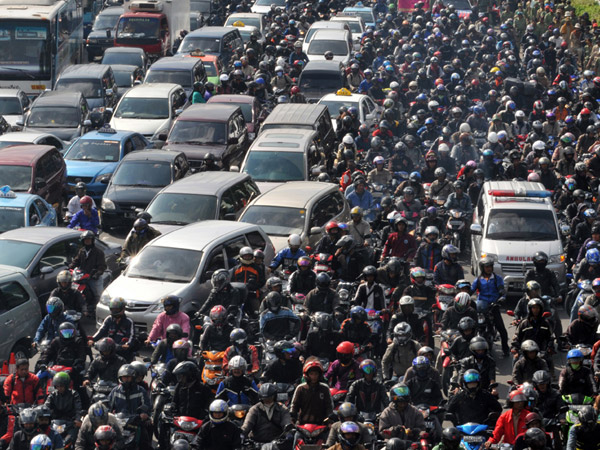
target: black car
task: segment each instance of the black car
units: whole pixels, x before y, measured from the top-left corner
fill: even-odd
[[[101,222],[104,229],[124,225],[129,225],[136,219],[136,208],[144,209],[162,188],[190,174],[190,169],[185,153],[178,151],[169,151],[152,149],[131,152],[121,160],[112,177],[107,181],[108,185],[101,202]]]
[[[99,13],[95,20],[91,31],[86,40],[86,48],[89,62],[93,62],[97,58],[101,58],[106,49],[114,45],[114,30],[118,21],[120,16],[124,13],[124,8],[119,6],[114,6],[105,9]]]
[[[118,98],[118,89],[111,66],[107,65],[89,63],[91,64],[77,64],[67,66],[60,74],[54,88],[55,91],[78,91],[82,93],[86,99],[89,107],[92,110],[99,108],[115,108]]]

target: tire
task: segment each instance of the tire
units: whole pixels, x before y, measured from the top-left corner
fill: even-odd
[[[30,355],[30,351],[23,345],[24,344],[18,343],[12,348],[11,353],[14,353],[15,356],[15,360],[24,359],[29,359]]]

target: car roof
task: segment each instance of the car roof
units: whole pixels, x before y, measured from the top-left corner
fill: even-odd
[[[249,17],[254,17],[261,18],[265,15],[262,13],[242,12],[231,13],[227,18],[226,21],[230,19],[232,17],[236,18]]]
[[[23,142],[30,143],[36,139],[41,137],[52,136],[56,138],[57,137],[48,133],[25,130],[27,131],[15,132],[11,132],[0,135],[0,142],[7,142],[5,141],[14,142]]]
[[[206,26],[195,30],[188,33],[186,37],[197,37],[201,36],[212,37],[219,37],[236,29],[236,27],[212,26]]]
[[[256,101],[256,97],[248,95],[240,94],[219,94],[209,98],[208,103],[214,104],[215,103],[226,103],[247,104],[251,104]]]
[[[321,39],[322,40],[346,40],[349,34],[351,34],[349,30],[343,29],[338,29],[324,28],[322,29],[317,29],[311,39],[311,44],[315,40]]]
[[[42,199],[38,195],[32,194],[15,192],[15,197],[10,197],[0,196],[0,207],[17,207],[21,208],[27,206],[33,199],[37,198]]]
[[[16,97],[21,90],[20,88],[0,88],[0,97]]]
[[[110,47],[105,50],[105,55],[108,51],[108,53],[136,53],[142,55],[146,53],[143,49],[134,47]]]
[[[101,78],[105,75],[106,71],[110,69],[110,66],[105,64],[74,64],[76,65],[71,65],[65,68],[61,74],[59,75],[59,79],[69,79],[73,78],[94,79]]]
[[[195,104],[189,107],[178,116],[177,120],[198,121],[227,121],[235,111],[239,109],[238,105],[227,103],[217,103],[205,104],[199,103],[201,104]]]
[[[78,237],[81,235],[81,231],[71,229],[62,227],[46,227],[42,226],[40,227],[23,227],[8,231],[0,235],[0,240],[13,240],[33,243],[42,245],[52,239],[65,236],[72,237]]]
[[[339,14],[330,18],[330,21],[336,22],[347,21],[355,21],[359,22],[363,20],[360,16],[351,14],[349,14],[337,13]]]
[[[124,8],[120,6],[112,6],[110,7],[104,8],[103,10],[98,13],[98,15],[122,15],[124,12]]]
[[[251,151],[280,152],[304,152],[307,143],[310,143],[317,133],[316,131],[296,128],[275,128],[263,131],[254,141],[251,146]],[[293,148],[276,144],[282,144],[287,143],[298,144]]]
[[[122,161],[139,161],[143,160],[171,162],[184,153],[177,151],[173,151],[158,149],[144,149],[131,152],[124,157]]]
[[[91,131],[81,136],[80,140],[122,140],[130,136],[135,135],[139,135],[139,133],[132,131],[127,131],[111,130],[115,132],[100,131],[103,129]]]
[[[32,107],[39,106],[78,106],[83,96],[79,91],[60,90],[58,91],[47,91],[42,93],[34,102]]]
[[[528,191],[546,191],[544,185],[538,182],[521,181],[517,182],[513,181],[491,181],[485,183],[482,188],[482,192],[484,192],[490,200],[490,209],[509,209],[520,208],[544,210],[554,209],[550,197],[527,197],[523,196],[507,197],[496,197],[488,193],[493,190],[502,190],[513,191],[517,190]],[[521,206],[516,206],[520,204]]]
[[[248,174],[243,173],[220,171],[209,171],[195,174],[181,179],[164,188],[160,193],[184,193],[198,195],[217,195],[240,182],[251,179]]]
[[[256,230],[260,230],[258,226],[240,222],[232,221],[226,221],[208,220],[191,224],[160,236],[153,241],[149,246],[153,246],[174,248],[190,250],[201,251],[216,241],[222,241],[229,240],[232,233],[240,234]]]
[[[124,97],[139,98],[160,98],[168,96],[172,91],[182,86],[172,83],[150,83],[148,84],[143,84],[137,85],[132,88],[124,94]]]
[[[349,95],[339,95],[336,93],[330,93],[322,97],[319,101],[330,101],[349,102],[347,101],[359,102],[366,97],[361,94],[352,93]]]
[[[251,205],[291,207],[298,208],[305,208],[316,195],[338,191],[338,185],[331,183],[324,183],[313,181],[291,181],[278,186],[267,192],[262,194],[253,201]]]
[[[31,165],[46,153],[55,148],[55,147],[47,145],[41,145],[28,144],[24,145],[14,145],[5,147],[0,150],[0,164],[7,165]]]
[[[148,70],[174,70],[189,71],[193,69],[197,64],[202,64],[201,60],[188,58],[177,57],[171,56],[173,57],[164,57],[158,60],[152,64]]]
[[[277,105],[264,121],[264,124],[277,123],[286,123],[293,124],[314,122],[319,115],[323,113],[323,108],[327,109],[326,105],[312,104],[291,104],[281,104]]]
[[[314,29],[315,32],[320,29],[339,29],[337,30],[345,29],[345,24],[341,23],[338,21],[317,21],[312,24],[309,29]]]
[[[305,67],[302,71],[303,72],[310,68],[310,71],[321,71],[325,72],[340,71],[341,67],[341,63],[339,61],[327,60],[314,60],[308,62]]]

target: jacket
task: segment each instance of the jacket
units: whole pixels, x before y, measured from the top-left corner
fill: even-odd
[[[389,256],[393,256],[406,259],[410,259],[415,255],[417,247],[415,238],[410,234],[406,233],[401,236],[396,232],[390,234],[384,245],[384,247],[381,258],[384,258]]]
[[[300,328],[300,319],[288,308],[283,307],[276,313],[266,309],[260,316],[260,331],[266,339],[281,340],[289,336],[297,335]]]
[[[259,281],[260,276],[259,273],[258,266],[254,264],[241,264],[241,263],[232,268],[231,282],[235,282],[244,283],[248,290],[248,294],[256,297],[260,296],[258,290],[262,287]],[[228,304],[223,306],[229,306]]]
[[[417,355],[418,350],[421,347],[419,343],[413,340],[409,340],[407,344],[401,346],[394,342],[387,347],[382,360],[382,375],[384,380],[388,380],[394,375],[398,377],[403,376],[408,368],[412,366],[412,361]]]
[[[291,294],[299,293],[305,295],[307,295],[311,290],[315,288],[316,284],[316,273],[312,270],[296,270],[290,276],[288,285],[288,289]],[[324,239],[324,237],[320,242]]]
[[[82,409],[81,399],[78,392],[71,390],[67,390],[64,394],[60,394],[55,390],[50,393],[46,399],[45,404],[52,412],[52,419],[65,420],[69,421],[80,420]]]
[[[215,398],[227,401],[230,406],[240,404],[252,405],[258,402],[258,388],[254,380],[244,376],[240,377],[228,376],[218,386]]]
[[[52,363],[66,366],[73,367],[74,372],[80,372],[85,368],[86,350],[86,343],[81,337],[77,337],[67,340],[57,336],[44,351],[41,355],[39,361],[40,364],[48,364]]]
[[[358,286],[354,299],[354,304],[359,305],[367,309],[374,309],[379,311],[385,308],[385,297],[383,289],[380,284],[374,283],[370,286],[367,283],[363,283]]]
[[[12,413],[7,406],[2,406],[0,414],[0,445],[2,449],[7,448],[13,437],[16,418]]]
[[[559,378],[559,390],[562,395],[580,393],[586,395],[596,395],[597,391],[596,383],[595,383],[592,370],[587,367],[582,365],[579,369],[575,371],[569,365],[562,369]]]
[[[336,389],[344,390],[348,389],[349,385],[357,379],[362,377],[362,372],[359,368],[359,363],[353,359],[348,365],[344,366],[339,359],[330,364],[325,376],[331,386]]]
[[[302,377],[302,370],[303,366],[299,359],[294,358],[285,361],[285,365],[280,359],[277,359],[268,364],[262,375],[262,379],[269,382],[277,383],[296,384]]]
[[[121,258],[124,258],[128,256],[132,257],[139,253],[144,246],[152,240],[162,234],[159,231],[151,227],[147,227],[141,234],[132,230],[130,232],[126,238],[125,242],[123,246],[121,254]]]
[[[63,312],[58,318],[54,319],[49,313],[43,318],[37,330],[34,338],[34,342],[38,344],[45,339],[51,341],[58,336],[58,330],[60,325],[68,320],[67,316]]]
[[[569,342],[573,346],[580,344],[586,344],[592,347],[596,341],[596,332],[598,325],[597,321],[590,323],[584,321],[580,319],[575,319],[569,326],[565,334]]]
[[[491,303],[495,302],[500,298],[504,291],[504,282],[502,277],[496,274],[492,274],[492,276],[488,279],[481,276],[477,277],[473,282],[471,288],[471,292],[477,292],[477,302],[481,301]]]
[[[567,444],[565,448],[568,450],[596,450],[600,449],[600,441],[597,436],[600,432],[600,427],[597,423],[591,430],[587,430],[578,423],[573,425],[569,431]]]
[[[198,312],[201,314],[208,315],[213,306],[222,305],[228,308],[233,306],[242,307],[242,301],[240,291],[230,284],[228,284],[218,291],[216,289],[212,289],[207,299]]]
[[[481,359],[476,358],[473,355],[460,359],[459,378],[461,378],[468,369],[476,369],[480,374],[481,380],[480,385],[482,389],[488,389],[492,381],[496,381],[496,362],[489,354]]]
[[[272,410],[270,419],[267,413],[267,409],[263,403],[260,402],[251,407],[247,414],[241,429],[243,434],[256,442],[265,443],[273,441],[281,435],[286,427],[291,423],[291,417],[287,408],[283,405],[277,402],[273,402]]]
[[[343,338],[340,332],[334,330],[327,332],[322,331],[318,329],[311,329],[307,335],[305,343],[305,352],[307,356],[315,356],[319,358],[326,358],[331,361],[335,360],[336,356],[336,348],[338,344],[342,342]]]
[[[210,421],[206,421],[203,425],[191,444],[191,448],[195,450],[239,450],[242,446],[242,442],[241,431],[239,427],[230,421],[226,421],[221,423],[215,424]]]
[[[101,380],[117,383],[118,381],[118,370],[122,365],[126,364],[126,360],[122,357],[114,353],[108,360],[104,360],[101,356],[94,358],[90,364],[84,378],[89,380],[93,383],[97,378]]]
[[[496,444],[502,442],[509,444],[514,444],[516,436],[526,431],[525,418],[529,411],[525,409],[520,412],[517,424],[517,431],[515,434],[515,428],[513,424],[513,410],[509,409],[501,414],[497,421],[492,437],[487,441]]]
[[[455,306],[450,306],[444,313],[442,317],[440,322],[443,330],[446,330],[450,329],[457,330],[459,321],[464,317],[471,317],[475,321],[477,321],[477,314],[475,310],[470,306],[466,308],[462,313],[458,311]]]
[[[226,324],[220,328],[216,327],[213,323],[205,328],[200,340],[200,349],[205,352],[206,350],[223,352],[230,346],[230,334],[233,329],[232,325]]]
[[[325,443],[325,447],[335,448],[335,446],[339,444],[338,434],[342,423],[341,421],[337,421],[331,425],[327,439]],[[359,428],[361,436],[361,442],[366,442],[370,439],[370,435],[369,430],[366,426],[359,422],[354,421],[356,422]],[[359,444],[352,448],[356,448],[363,445]],[[342,448],[342,450],[348,450],[343,448]]]
[[[16,404],[25,403],[30,405],[43,403],[43,393],[41,389],[38,377],[32,373],[28,373],[24,380],[20,378],[15,374],[9,375],[4,382],[4,394],[8,404]]]
[[[371,329],[367,322],[359,322],[355,323],[352,319],[348,318],[343,321],[341,325],[341,329],[342,337],[344,341],[349,341],[355,344],[362,346],[368,344],[372,337]]]
[[[329,288],[325,290],[322,290],[318,288],[315,288],[309,292],[305,299],[304,305],[310,314],[313,314],[317,312],[324,312],[332,314],[339,303],[339,299],[335,290]]]
[[[333,404],[329,388],[326,384],[322,383],[311,385],[305,382],[299,385],[295,391],[291,403],[291,408],[290,412],[292,419],[297,420],[299,424],[304,424],[308,423],[315,424],[322,424],[324,420],[332,414],[333,410]]]
[[[298,266],[296,266],[298,258],[306,255],[305,251],[299,248],[296,252],[292,252],[288,246],[278,252],[271,262],[269,267],[273,270],[277,269],[282,264],[284,270],[296,270]]]
[[[448,412],[454,415],[457,420],[456,424],[463,424],[469,422],[481,423],[491,412],[501,413],[502,407],[496,398],[486,390],[480,389],[473,395],[463,389],[449,399],[447,408]]]
[[[85,246],[80,248],[78,253],[69,266],[70,269],[78,268],[85,273],[96,279],[100,277],[107,269],[104,252],[96,246],[93,245],[88,251]]]
[[[91,216],[89,217],[85,215],[85,211],[83,209],[78,211],[72,218],[69,224],[68,223],[68,228],[73,228],[78,227],[83,230],[88,230],[92,231],[96,234],[98,233],[99,217],[98,212],[96,208],[92,207],[91,212]]]
[[[397,410],[395,404],[392,403],[384,409],[379,418],[379,430],[382,431],[390,429],[391,437],[404,437],[403,427],[411,430],[410,437],[415,438],[419,435],[420,431],[424,430],[424,418],[421,412],[415,407],[410,404],[408,404],[402,414]]]
[[[536,320],[530,315],[528,318],[520,322],[517,328],[512,345],[515,348],[520,349],[520,345],[526,340],[532,340],[537,343],[541,351],[545,351],[552,346],[552,337],[553,331],[550,325],[546,319],[542,318]]]
[[[548,371],[548,366],[545,360],[538,356],[533,360],[521,356],[517,362],[513,366],[512,378],[515,385],[519,385],[526,382],[531,382],[534,373],[539,370],[543,370]]]
[[[434,271],[437,264],[442,261],[441,252],[443,247],[438,243],[431,244],[423,241],[416,251],[415,260],[416,266],[421,267],[429,271]]]
[[[120,384],[113,389],[109,395],[108,402],[109,410],[115,413],[125,412],[129,414],[134,414],[149,413],[152,409],[152,405],[147,391],[142,387],[136,384],[132,388],[127,389],[122,385]]]
[[[164,312],[160,313],[156,318],[149,334],[148,339],[153,342],[160,338],[165,340],[166,336],[166,330],[169,325],[174,324],[179,324],[184,332],[189,336],[190,330],[190,318],[186,313],[179,311],[174,314],[169,315]]]
[[[237,346],[231,346],[226,349],[223,359],[222,364],[223,370],[227,375],[228,369],[228,364],[231,359],[235,356],[242,356],[246,361],[248,365],[248,373],[257,373],[260,369],[260,361],[259,361],[257,348],[253,345],[248,344],[245,348],[240,350]]]
[[[135,335],[135,329],[133,320],[124,316],[118,323],[110,314],[104,320],[99,330],[93,336],[92,340],[96,342],[103,338],[108,337],[112,338],[115,342],[118,348],[125,344],[131,346]]]
[[[75,445],[75,450],[96,450],[94,435],[96,429],[88,415],[83,420],[77,438]],[[122,448],[123,439],[121,427],[115,415],[109,412],[107,424],[111,426],[117,435],[116,441],[116,448],[118,449]]]
[[[55,287],[51,292],[49,297],[56,297],[60,298],[63,302],[65,311],[72,310],[82,312],[85,305],[85,301],[81,293],[77,290],[71,287],[65,291],[59,287]]]
[[[416,375],[409,379],[405,374],[404,383],[409,387],[412,401],[416,404],[426,404],[430,406],[437,406],[442,400],[442,396],[440,376],[437,370],[432,367],[428,367],[428,376],[424,377],[420,377]]]
[[[193,417],[197,419],[206,420],[208,408],[213,399],[213,395],[210,388],[199,380],[195,380],[190,386],[182,386],[180,382],[176,384],[173,402],[175,409],[177,415]]]
[[[363,378],[353,382],[350,386],[348,393],[346,397],[346,401],[354,404],[359,412],[378,412],[387,407],[389,403],[389,399],[387,391],[383,383],[374,380],[369,383]]]

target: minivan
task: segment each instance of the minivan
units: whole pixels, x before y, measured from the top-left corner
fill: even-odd
[[[96,319],[99,327],[110,313],[109,304],[111,298],[121,297],[125,300],[127,316],[133,320],[137,331],[150,331],[158,314],[164,310],[159,300],[167,295],[176,295],[182,299],[180,310],[191,316],[196,313],[206,300],[211,290],[211,276],[218,269],[232,269],[241,248],[248,246],[255,250],[263,250],[265,254],[265,265],[268,265],[274,256],[274,248],[269,238],[259,226],[229,221],[210,220],[191,224],[158,237],[145,246],[136,256],[125,271],[104,290],[96,309]]]
[[[318,30],[322,29],[343,30],[345,29],[350,30],[349,25],[343,22],[335,21],[334,22],[333,18],[329,21],[317,21],[312,24],[307,31],[304,37],[302,44],[302,52],[307,53],[309,45],[314,35]]]
[[[486,256],[491,257],[494,261],[494,272],[503,276],[507,293],[521,293],[525,288],[525,275],[528,270],[534,268],[532,258],[537,251],[544,251],[549,257],[548,268],[555,273],[562,288],[566,288],[566,273],[565,256],[556,214],[551,199],[551,192],[546,190],[541,183],[514,181],[491,181],[484,183],[475,208],[471,227],[472,257],[472,269],[475,275],[479,274],[479,259]]]
[[[336,92],[346,85],[346,79],[343,70],[343,64],[337,61],[318,60],[308,62],[300,75],[298,85],[309,103],[316,103],[324,96],[333,92]]]
[[[185,55],[195,51],[199,51],[210,54],[215,54],[220,56],[224,66],[228,66],[233,55],[235,49],[244,47],[242,38],[238,30],[234,27],[222,27],[208,26],[193,31],[186,35],[178,49],[177,55]]]
[[[207,75],[202,61],[198,58],[163,57],[152,64],[149,69],[144,80],[144,84],[155,83],[172,83],[181,85],[184,89],[188,97],[190,97],[195,82],[207,83]]]
[[[345,65],[349,62],[352,56],[353,49],[352,34],[348,29],[319,29],[313,35],[306,53],[310,61],[316,61],[325,60],[324,52],[331,51],[333,54],[333,60],[341,63]]]
[[[118,97],[117,86],[112,69],[109,65],[101,64],[79,64],[66,67],[61,73],[54,87],[55,91],[80,91],[86,99],[91,110],[98,108],[112,108],[116,105]]]
[[[324,105],[312,104],[278,104],[267,117],[261,126],[259,135],[269,130],[285,128],[296,128],[308,130],[315,130],[317,133],[317,143],[327,155],[334,151],[335,139],[335,134],[328,108]]]

